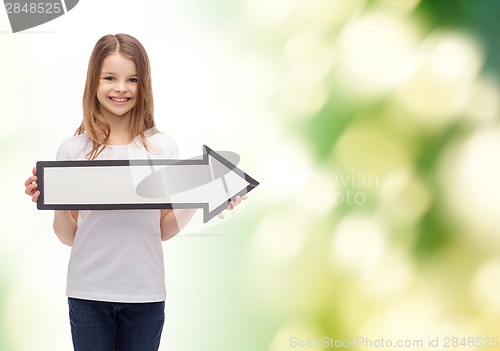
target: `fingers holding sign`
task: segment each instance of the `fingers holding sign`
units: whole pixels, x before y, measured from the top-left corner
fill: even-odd
[[[227,208],[228,211],[233,210],[236,206],[240,205],[242,201],[247,199],[247,196],[236,196],[236,197],[235,201],[230,201]],[[222,212],[217,215],[217,216],[222,219],[226,218],[225,217],[223,213],[224,212]]]
[[[41,192],[37,190],[37,185],[36,180],[37,182],[36,169],[37,168],[33,167],[32,172],[32,176],[27,179],[24,184],[25,186],[25,192],[27,195],[32,197],[32,202],[37,202],[38,198]]]

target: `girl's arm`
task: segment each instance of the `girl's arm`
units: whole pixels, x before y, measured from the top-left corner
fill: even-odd
[[[55,233],[61,242],[66,245],[72,246],[74,241],[77,225],[78,211],[60,211],[56,210],[54,213],[54,217],[53,228]]]
[[[168,209],[170,210],[161,210],[160,224],[161,234],[161,240],[165,241],[173,237],[177,234],[190,222],[196,211],[196,209],[178,209],[174,210]],[[232,210],[236,206],[240,204],[242,200],[246,200],[248,198],[245,196],[237,196],[235,201],[230,201],[227,209]],[[224,216],[222,212],[217,215],[223,220]]]
[[[161,210],[160,224],[161,234],[161,240],[165,241],[173,237],[177,234],[187,225],[194,215],[197,209],[178,209],[174,210],[168,209],[170,210]]]

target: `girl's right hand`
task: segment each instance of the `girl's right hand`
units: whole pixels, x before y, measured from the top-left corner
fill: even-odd
[[[25,192],[27,195],[32,197],[32,202],[36,202],[41,192],[37,190],[37,186],[36,179],[37,181],[36,172],[36,168],[34,167],[32,171],[33,176],[29,177],[26,181],[25,184],[25,188],[26,186]]]

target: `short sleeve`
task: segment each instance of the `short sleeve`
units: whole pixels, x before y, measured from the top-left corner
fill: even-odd
[[[165,158],[170,159],[178,159],[179,157],[177,144],[175,142],[169,135],[165,135],[166,139],[166,144],[165,153],[167,157]]]
[[[71,154],[71,145],[68,138],[63,141],[59,147],[57,151],[56,157],[56,161],[65,161],[70,160],[72,159]]]
[[[157,152],[151,152],[149,157],[167,159],[178,159],[179,157],[177,145],[173,138],[164,133],[158,132],[148,137],[148,142],[150,142],[153,148]]]

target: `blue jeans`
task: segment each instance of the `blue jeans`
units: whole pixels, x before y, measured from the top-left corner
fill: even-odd
[[[164,302],[144,303],[118,303],[94,301],[68,298],[69,312],[74,351],[157,351],[159,346],[164,322]]]

